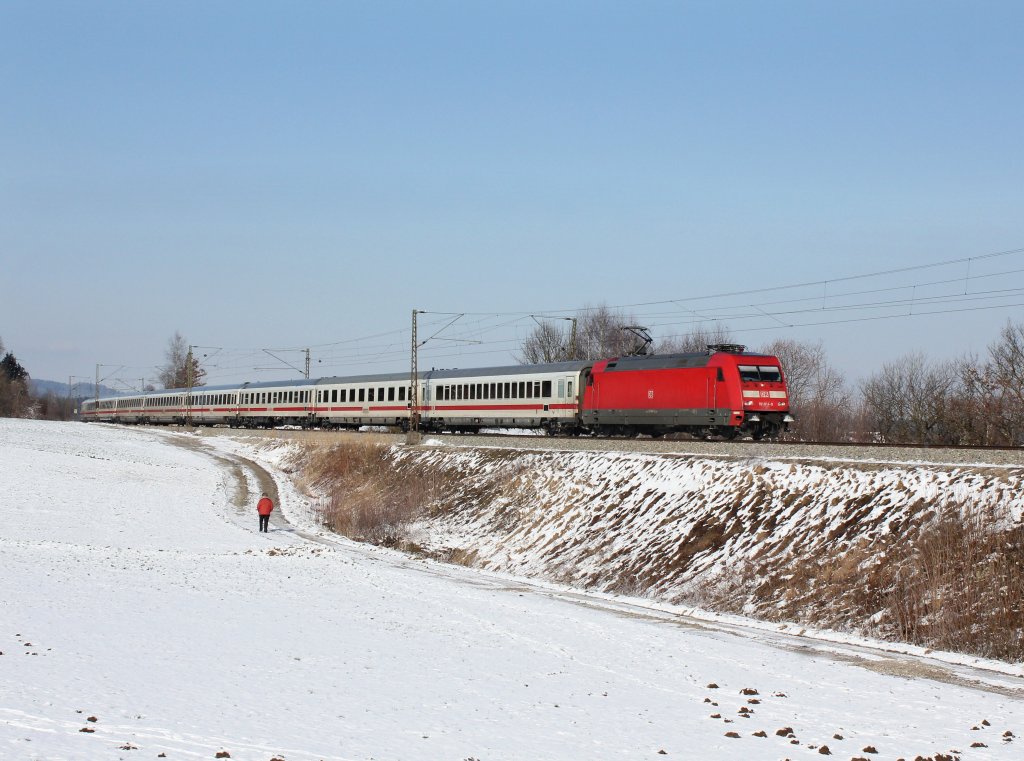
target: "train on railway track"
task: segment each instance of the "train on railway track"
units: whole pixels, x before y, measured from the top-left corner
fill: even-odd
[[[83,420],[135,424],[223,425],[245,428],[292,426],[324,429],[387,425],[407,430],[414,422],[423,431],[477,432],[485,428],[538,428],[554,434],[635,435],[640,433],[657,436],[683,431],[697,436],[769,438],[785,430],[792,420],[783,368],[776,356],[746,352],[742,345],[710,345],[706,352],[643,356],[488,368],[435,370],[419,373],[417,403],[414,411],[411,375],[398,373],[196,387],[88,400],[81,407]]]

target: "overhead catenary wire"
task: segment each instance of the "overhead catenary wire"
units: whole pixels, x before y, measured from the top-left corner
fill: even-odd
[[[515,362],[513,356],[535,325],[533,315],[544,315],[556,319],[606,310],[659,330],[661,340],[683,338],[711,323],[748,333],[925,317],[1020,307],[1024,294],[1023,267],[1006,266],[987,272],[982,264],[1024,255],[1024,247],[989,253],[851,275],[843,275],[774,286],[765,286],[623,304],[479,312],[464,309],[422,310],[420,331],[432,338],[422,349],[423,364],[443,364],[489,356],[497,357],[496,364]],[[410,327],[398,327],[361,335],[275,348],[223,347],[201,363],[208,383],[225,382],[252,375],[265,352],[309,351],[316,353],[315,368],[324,375],[400,370],[408,359]],[[963,267],[964,271],[941,277],[907,277],[950,267]],[[153,366],[126,366],[119,371],[135,378],[152,372]],[[859,282],[869,286],[838,290],[839,285]],[[886,280],[871,288],[870,279]],[[904,282],[892,283],[894,277],[904,278]]]

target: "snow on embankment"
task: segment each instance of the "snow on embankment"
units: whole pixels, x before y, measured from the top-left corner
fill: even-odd
[[[682,454],[444,446],[405,447],[358,437],[295,445],[266,442],[259,444],[319,497],[309,519],[356,539],[393,546],[456,563],[598,591],[624,594],[764,619],[839,630],[1012,661],[1024,661],[1024,467],[1017,465],[948,464]]]
[[[784,618],[948,647],[965,646],[948,621],[939,626],[936,607],[948,618],[956,595],[981,609],[961,611],[957,627],[1010,629],[997,635],[1001,645],[973,644],[966,649],[1011,658],[1022,649],[1020,601],[999,588],[1009,585],[1021,596],[1020,528],[1024,507],[1024,468],[730,459],[600,452],[569,452],[425,447],[391,449],[398,471],[444,484],[426,516],[412,525],[408,539],[429,554],[488,569],[556,581],[597,590],[642,595],[771,618]],[[997,597],[982,600],[976,590],[951,587],[982,571],[990,576],[974,580]],[[958,546],[975,534],[989,536],[996,526],[999,547]],[[940,579],[930,563],[952,574],[949,582]]]

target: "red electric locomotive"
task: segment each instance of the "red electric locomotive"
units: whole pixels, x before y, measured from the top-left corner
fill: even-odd
[[[629,435],[640,433],[659,435],[678,431],[731,438],[741,434],[760,439],[781,432],[790,421],[787,389],[777,357],[747,352],[739,345],[714,345],[700,353],[628,357],[594,361],[575,361],[541,365],[433,371],[419,375],[420,421],[425,430],[478,431],[483,428],[538,428],[553,432]],[[85,401],[83,419],[135,423],[194,423],[210,425],[253,426],[294,425],[325,428],[370,425],[409,426],[413,396],[408,374],[396,373],[157,391],[144,395]]]
[[[789,414],[789,399],[779,360],[774,356],[745,352],[743,345],[711,345],[706,353],[628,357],[597,361],[585,374],[584,393],[580,413],[580,422],[584,428],[599,433],[631,434],[637,432],[660,434],[686,430],[699,435],[718,435],[729,438],[747,434],[758,440],[783,431],[793,419]]]

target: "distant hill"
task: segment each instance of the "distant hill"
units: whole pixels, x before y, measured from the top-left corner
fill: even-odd
[[[64,382],[45,380],[30,379],[29,384],[31,393],[35,396],[44,396],[51,393],[62,399],[68,397],[68,384]],[[71,397],[80,398],[93,398],[96,392],[95,384],[87,381],[79,381],[73,384]],[[125,395],[124,391],[115,390],[100,383],[99,392],[100,397],[118,396]]]

